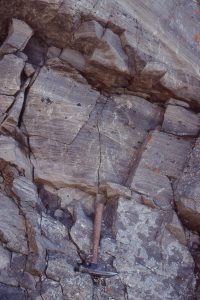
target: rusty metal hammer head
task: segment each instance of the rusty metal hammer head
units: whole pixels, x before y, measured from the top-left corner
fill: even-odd
[[[80,272],[89,274],[96,277],[102,277],[107,278],[115,276],[119,273],[111,271],[110,271],[103,268],[98,267],[98,265],[92,263],[88,265],[79,265],[76,270]]]

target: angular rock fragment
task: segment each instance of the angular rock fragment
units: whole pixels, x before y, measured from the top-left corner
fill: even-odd
[[[20,116],[24,102],[24,92],[20,92],[16,98],[16,99],[12,107],[9,112],[8,116],[7,117],[3,122],[0,127],[2,132],[3,129],[3,131],[13,133],[18,124]]]
[[[46,210],[46,213],[51,215],[52,216],[56,209],[59,209],[61,203],[60,199],[57,194],[55,189],[47,185],[44,185],[40,187],[39,191],[39,195]]]
[[[15,95],[18,90],[20,89],[21,83],[20,76],[25,64],[23,60],[20,58],[12,54],[8,54],[10,55],[5,55],[0,62],[0,94],[11,95]]]
[[[20,148],[19,144],[11,137],[0,135],[0,146],[1,144],[0,159],[1,159],[6,162],[14,165],[17,166],[18,170],[23,173],[29,178],[32,178],[32,167],[29,160],[25,154]]]
[[[10,267],[11,263],[11,252],[10,252],[6,249],[4,247],[0,246],[0,263],[1,261],[0,268],[0,281],[1,283],[8,284],[14,286],[18,286],[18,282],[17,282],[16,278],[13,278]]]
[[[62,288],[59,282],[56,282],[49,279],[44,279],[41,283],[41,290],[40,294],[41,294],[43,300],[50,300],[48,299],[55,300],[64,300],[62,290]],[[36,300],[39,299],[38,297]]]
[[[130,197],[131,199],[131,190],[128,188],[122,185],[110,182],[108,182],[104,185],[101,185],[100,188],[100,190],[106,192],[107,197],[110,198],[118,196],[122,196],[129,199]]]
[[[0,123],[4,120],[7,115],[7,112],[12,104],[14,100],[14,97],[12,96],[0,95]]]
[[[74,36],[74,41],[75,47],[85,54],[89,55],[98,45],[103,34],[103,27],[97,22],[93,20],[90,21],[86,22],[85,22],[81,24],[81,25],[75,33]]]
[[[66,144],[70,144],[76,136],[81,128],[88,119],[89,115],[94,107],[99,94],[88,86],[75,81],[75,80],[63,72],[56,71],[44,67],[40,72],[36,80],[30,90],[27,101],[27,106],[25,111],[24,120],[25,124],[30,136],[32,135],[39,136],[57,141]],[[33,110],[36,114],[37,123],[32,119]]]
[[[84,70],[85,72],[86,64],[86,60],[82,54],[78,51],[70,48],[64,48],[60,56],[60,59],[65,61],[67,62],[76,69],[83,72]]]
[[[58,48],[54,46],[52,46],[48,48],[47,54],[47,58],[50,58],[48,59],[59,57],[61,53],[61,49]]]
[[[165,113],[162,128],[165,132],[171,133],[182,136],[186,135],[187,136],[196,136],[198,133],[200,129],[200,116],[185,108],[184,107],[172,105],[168,105]]]
[[[30,273],[26,272],[26,268],[27,256],[17,253],[12,253],[12,258],[10,264],[10,270],[8,271],[9,275],[9,276],[13,281],[13,279],[17,282],[16,286],[19,286],[19,284],[22,288],[30,290],[34,290],[36,285],[36,283],[39,279],[40,278],[31,275]]]
[[[29,63],[26,63],[25,66],[24,71],[27,77],[31,77],[35,72],[36,71],[33,65]]]
[[[162,85],[164,87],[171,91],[175,96],[179,98],[183,98],[189,101],[192,100],[199,104],[199,95],[198,97],[200,90],[200,80],[196,75],[196,73],[194,76],[186,74],[182,71],[170,70],[161,78],[160,82]]]
[[[30,207],[33,209],[37,209],[38,211],[42,209],[42,204],[40,198],[38,197],[37,190],[36,186],[28,179],[26,177],[20,176],[14,180],[13,185],[13,192],[19,197],[21,204],[22,210],[23,208],[26,209],[27,211],[31,208]]]
[[[8,36],[6,40],[5,40],[3,44],[0,48],[0,54],[10,54],[16,52],[17,50],[22,51],[23,51],[27,43],[33,34],[33,31],[30,26],[25,23],[25,22],[18,19],[13,18],[9,28]]]
[[[99,119],[98,126],[100,134],[101,150],[101,162],[99,172],[100,182],[104,183],[108,182],[114,182],[119,184],[123,184],[127,181],[129,174],[132,170],[138,155],[138,152],[142,143],[150,130],[154,129],[161,122],[162,114],[162,110],[158,107],[138,97],[128,96],[114,96],[113,99],[107,102]]]
[[[41,217],[38,212],[41,207],[41,203],[38,197],[35,185],[31,181],[24,177],[19,177],[14,180],[13,185],[13,192],[19,200],[20,206],[25,218],[27,226],[27,233],[26,231],[28,242],[30,252],[28,258],[26,267],[29,272],[34,275],[40,275],[44,271],[46,263],[45,259],[46,251],[41,235],[40,222],[41,224]]]
[[[176,216],[176,222],[172,221],[175,215],[174,211],[168,212],[162,212],[158,210],[149,208],[134,201],[127,200],[120,198],[115,226],[117,234],[116,236],[117,246],[115,252],[110,254],[115,256],[114,265],[120,276],[122,283],[127,286],[127,293],[131,299],[145,299],[147,295],[153,299],[173,298],[175,299],[188,298],[194,296],[196,278],[193,273],[194,267],[194,262],[190,253],[186,245],[186,241],[184,231]],[[170,230],[171,223],[173,223],[174,231]]]
[[[72,239],[74,242],[82,252],[86,254],[90,254],[91,247],[92,235],[93,225],[90,219],[85,215],[80,202],[78,202],[74,208],[74,215],[75,223],[72,227],[70,231],[70,235]]]
[[[14,101],[14,97],[12,96],[0,95],[0,113],[2,114],[6,114],[7,110],[9,109],[13,102]]]
[[[171,98],[165,103],[168,105],[174,105],[183,107],[188,108],[190,108],[190,105],[186,102],[173,98]]]
[[[66,211],[71,209],[72,207],[72,211],[71,211],[73,214],[73,206],[74,206],[76,202],[80,202],[86,215],[92,215],[92,214],[94,211],[94,204],[95,196],[87,193],[77,188],[62,188],[64,189],[60,189],[56,192],[61,201],[60,205],[62,210]]]
[[[119,36],[114,33],[109,29],[106,29],[101,41],[92,54],[89,60],[87,65],[86,72],[93,83],[96,79],[97,83],[98,81],[106,87],[110,87],[115,86],[113,87],[127,86],[130,74],[129,69],[127,64],[128,58],[122,48],[121,43]]]
[[[150,35],[147,31],[142,28],[141,24],[136,24],[136,26],[130,31],[124,31],[122,35],[121,36],[122,45],[126,52],[129,58],[129,62],[133,74],[138,74],[143,70],[147,63],[152,61],[152,60],[156,61],[154,57],[156,57],[158,50],[158,42],[155,37],[150,36]]]
[[[0,240],[3,241],[10,250],[24,254],[28,254],[28,248],[26,238],[26,232],[25,221],[22,215],[19,214],[19,209],[17,205],[15,204],[13,200],[0,193],[0,204],[1,208],[0,215],[1,222],[0,223]]]
[[[168,208],[169,210],[172,203],[173,197],[173,193],[170,181],[172,178],[175,179],[179,177],[184,167],[184,165],[187,159],[187,156],[191,148],[191,141],[187,140],[181,140],[181,139],[161,132],[155,131],[148,138],[144,147],[144,150],[141,156],[141,158],[133,176],[131,187],[134,190],[144,195],[144,201],[150,202],[148,201],[151,199],[153,205],[156,205],[165,209]]]
[[[167,71],[167,67],[165,64],[157,62],[149,62],[149,64],[148,62],[140,73],[138,78],[133,81],[137,81],[139,82],[135,84],[137,84],[144,88],[152,89],[154,85],[158,84],[161,78]],[[133,82],[133,86],[135,83]]]
[[[151,62],[147,63],[141,72],[141,76],[147,77],[148,76],[155,80],[157,80],[161,78],[166,72],[167,70],[167,66],[165,64],[157,62]]]
[[[7,133],[9,133],[8,132],[12,134],[15,132],[15,134],[16,136],[20,134],[19,132],[19,128],[17,128],[21,121],[21,114],[23,107],[25,99],[25,91],[28,86],[30,82],[30,77],[25,83],[21,89],[21,90],[17,96],[11,108],[8,113],[8,115],[3,122],[0,127],[1,131]]]
[[[91,61],[97,64],[102,64],[106,67],[125,73],[125,74],[130,72],[126,63],[128,58],[122,48],[120,38],[114,33],[109,29],[106,29],[106,30],[102,38],[102,49],[95,49],[94,53],[92,54]]]
[[[76,249],[74,245],[69,241],[68,230],[68,228],[56,220],[43,213],[41,221],[41,227],[42,235],[46,237],[47,240],[51,242],[48,247],[48,242],[45,244],[46,248],[51,250],[51,251],[55,250],[54,251],[62,253],[66,253],[70,251],[75,254],[76,253]]]
[[[200,139],[198,138],[195,145],[188,158],[188,160],[183,172],[181,175],[180,179],[177,183],[175,194],[175,199],[178,211],[181,218],[184,223],[188,228],[200,232],[200,204],[199,206],[200,189],[199,183],[200,177]]]

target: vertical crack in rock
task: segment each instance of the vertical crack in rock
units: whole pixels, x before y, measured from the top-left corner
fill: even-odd
[[[100,113],[98,112],[96,127],[97,126],[98,133],[99,149],[99,164],[97,172],[98,184],[98,190],[99,192],[100,180],[100,171],[102,160],[102,156],[101,141],[101,135],[99,125],[99,119],[102,113],[105,106],[105,104],[102,108]]]
[[[129,169],[127,176],[127,177],[124,182],[124,185],[128,187],[130,187],[132,181],[135,173],[138,166],[143,153],[150,137],[148,133],[146,137],[144,140],[141,144],[137,152],[137,156],[133,155],[132,161],[131,161]]]

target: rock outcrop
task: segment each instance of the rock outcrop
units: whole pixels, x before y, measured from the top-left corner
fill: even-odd
[[[173,1],[119,1],[29,0],[5,1],[0,2],[0,215],[0,299],[11,300],[45,300],[150,299],[199,299],[200,243],[199,239],[200,211],[199,199],[200,193],[199,155],[200,105],[199,27],[199,1],[180,1],[179,5]],[[91,255],[95,195],[98,191],[106,196],[99,253],[101,266],[117,272],[118,276],[108,279],[101,279],[75,271],[77,264],[89,262]]]

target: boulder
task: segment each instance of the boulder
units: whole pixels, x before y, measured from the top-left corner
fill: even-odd
[[[174,134],[181,136],[197,136],[200,127],[200,116],[189,110],[183,107],[174,105],[168,105],[166,110],[165,112],[164,119],[162,127],[162,129],[166,132]]]
[[[31,77],[35,72],[36,71],[33,65],[29,63],[26,63],[25,66],[24,71],[27,77]]]
[[[199,164],[200,150],[200,139],[198,138],[193,149],[188,157],[187,163],[179,179],[176,184],[175,199],[179,215],[184,223],[188,228],[199,232],[200,220],[200,208],[199,203],[200,189],[199,185],[200,175],[199,168],[200,168]]]
[[[28,254],[28,247],[26,237],[26,226],[24,216],[19,214],[20,212],[18,207],[14,201],[1,193],[0,194],[0,201],[1,209],[0,216],[1,214],[0,233],[0,240],[6,243],[7,248],[11,250],[11,251],[18,252],[24,254]]]
[[[23,51],[26,45],[33,34],[33,31],[30,26],[23,21],[18,19],[13,18],[9,28],[8,36],[0,48],[0,54],[9,54],[13,53],[17,51]]]
[[[24,67],[24,61],[20,58],[12,54],[8,54],[10,55],[5,55],[0,62],[0,94],[11,96],[15,95],[19,90],[21,86],[21,78],[20,80],[21,73]]]
[[[32,167],[28,158],[25,152],[20,147],[20,146],[16,140],[15,140],[11,137],[0,135],[0,142],[1,146],[0,159],[17,167],[19,171],[25,174],[28,178],[32,178]]]
[[[190,150],[192,145],[190,140],[182,140],[179,138],[159,131],[155,131],[150,134],[145,143],[143,149],[138,165],[133,175],[131,185],[131,189],[138,192],[142,194],[144,199],[145,203],[150,201],[151,205],[160,207],[164,209],[170,209],[171,206],[173,206],[173,193],[171,180],[179,178],[182,172]]]
[[[60,54],[60,59],[65,61],[75,68],[76,69],[81,72],[85,71],[86,65],[86,60],[84,56],[79,51],[69,48],[64,48],[62,51],[61,56]]]
[[[48,48],[47,54],[47,58],[49,59],[59,57],[61,53],[61,49],[58,48],[54,46],[52,46]]]
[[[103,28],[99,23],[93,20],[87,22],[83,22],[75,33],[74,36],[74,41],[75,47],[85,54],[87,55],[91,54],[94,50],[97,45],[99,44],[103,34],[104,29]]]

